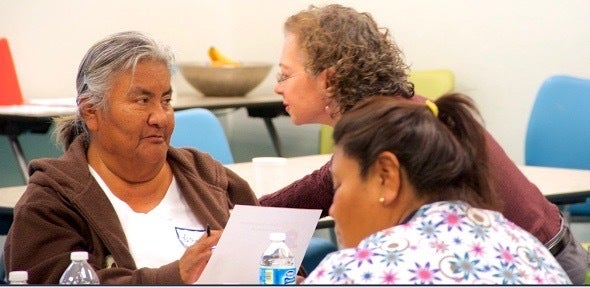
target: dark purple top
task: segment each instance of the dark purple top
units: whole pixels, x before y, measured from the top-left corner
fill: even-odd
[[[492,178],[496,190],[504,204],[502,213],[510,220],[538,238],[542,243],[546,243],[559,232],[561,223],[560,213],[557,206],[547,200],[536,186],[527,179],[491,135],[486,133]],[[315,209],[322,209],[322,217],[327,215],[334,194],[330,171],[331,160],[322,167],[310,174],[274,193],[266,195],[260,198],[261,205],[266,206]]]

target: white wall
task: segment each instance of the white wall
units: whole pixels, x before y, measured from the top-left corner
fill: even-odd
[[[388,27],[405,53],[407,61],[416,69],[447,67],[456,72],[457,90],[470,94],[479,104],[488,128],[516,162],[523,162],[524,134],[534,96],[541,82],[550,75],[560,73],[576,75],[590,78],[590,0],[502,0],[490,1],[452,0],[417,0],[375,1],[349,0],[337,2],[371,13],[382,26]],[[171,45],[176,52],[178,61],[206,61],[206,49],[213,44],[227,54],[241,60],[277,62],[282,41],[282,24],[286,17],[313,4],[331,3],[332,1],[222,0],[212,1],[182,0],[89,0],[85,1],[71,0],[0,0],[0,36],[9,39],[23,93],[27,98],[74,96],[74,81],[78,63],[88,47],[97,40],[111,33],[131,29],[145,31]],[[267,93],[271,91],[274,77],[270,77],[252,93]],[[179,91],[192,89],[179,77],[175,82]]]

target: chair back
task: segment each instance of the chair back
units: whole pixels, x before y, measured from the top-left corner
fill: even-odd
[[[177,147],[191,147],[210,154],[215,159],[224,164],[230,164],[234,163],[233,156],[229,144],[222,126],[218,118],[209,110],[202,108],[193,108],[175,112],[175,128],[171,138],[170,145]]]
[[[550,77],[543,83],[537,94],[529,120],[525,143],[525,161],[527,165],[559,167],[566,168],[590,169],[590,80],[562,75]]]
[[[411,71],[408,76],[408,81],[413,83],[414,85],[415,94],[434,100],[439,97],[454,90],[455,82],[454,73],[448,69],[433,69],[429,70],[419,70]]]
[[[329,154],[333,153],[334,147],[334,142],[332,137],[333,129],[331,126],[325,125],[320,125],[319,140],[320,141],[319,146],[320,154]]]
[[[543,82],[538,92],[531,112],[525,139],[525,164],[529,165],[581,169],[590,169],[590,79],[586,79],[563,75],[556,75],[549,78]],[[586,204],[569,205],[570,214],[590,214],[590,203],[587,199]],[[586,208],[579,210],[583,206],[587,206]]]
[[[411,71],[408,75],[408,81],[414,83],[414,90],[415,94],[425,97],[431,100],[434,100],[439,97],[454,90],[455,82],[454,73],[448,69],[432,69],[428,70],[419,70]],[[320,154],[329,154],[333,152],[333,144],[332,136],[333,128],[326,125],[321,125],[319,135],[319,146]]]

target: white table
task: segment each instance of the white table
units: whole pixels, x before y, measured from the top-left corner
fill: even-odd
[[[529,180],[536,185],[547,199],[556,204],[568,204],[584,202],[587,197],[590,197],[590,170],[586,170],[546,167],[518,165],[518,167]],[[317,169],[326,163],[330,159],[331,154],[316,155],[297,157],[287,159],[287,175],[282,181],[281,186],[285,186]],[[251,162],[247,162],[225,165],[234,171],[243,178],[248,181],[251,187],[255,187],[254,170],[253,166]]]
[[[537,185],[545,197],[557,204],[562,204],[582,202],[588,197],[590,197],[590,170],[582,170],[558,168],[529,166],[518,166],[521,170],[528,178],[532,183]],[[287,158],[287,177],[282,180],[284,185],[286,185],[310,173],[314,170],[319,168],[323,165],[330,159],[331,155],[327,154]],[[27,186],[15,186],[11,187],[0,188],[0,207],[9,208],[13,208],[16,203],[24,191]],[[247,181],[254,187],[254,169],[251,162],[225,165]]]
[[[10,209],[14,208],[14,207],[24,192],[26,188],[26,186],[13,186],[9,187],[6,187],[0,188],[0,208]]]
[[[27,132],[36,133],[47,133],[54,117],[73,114],[76,110],[75,99],[64,98],[50,99],[30,99],[34,104],[7,106],[0,106],[0,135],[6,135],[21,172],[24,182],[28,182],[27,163],[18,138],[22,134]],[[207,97],[191,93],[187,93],[174,98],[172,103],[175,110],[180,110],[199,107],[212,110],[230,108],[247,108],[249,116],[262,118],[269,133],[275,149],[278,155],[282,155],[282,148],[278,134],[271,119],[286,114],[282,102],[282,97],[276,94],[260,95],[249,95],[242,97]]]
[[[537,186],[548,200],[558,205],[565,204],[570,204],[584,202],[590,195],[590,170],[585,170],[561,168],[533,166],[528,166],[520,165],[518,167],[529,180]]]
[[[284,168],[285,173],[284,177],[269,179],[269,181],[273,181],[273,186],[283,187],[309,174],[323,165],[330,160],[332,154],[325,154],[323,155],[316,155],[306,156],[287,158],[286,164]],[[251,162],[243,162],[245,163],[228,164],[227,167],[235,172],[247,181],[259,198],[263,195],[255,189],[256,185],[254,166]]]

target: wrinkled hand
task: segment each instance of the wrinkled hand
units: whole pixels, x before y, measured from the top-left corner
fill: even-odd
[[[220,230],[212,230],[209,237],[205,234],[197,241],[194,244],[187,248],[185,252],[179,261],[179,268],[182,281],[186,284],[192,284],[197,281],[209,260],[212,254],[212,247],[216,245],[223,232]]]

